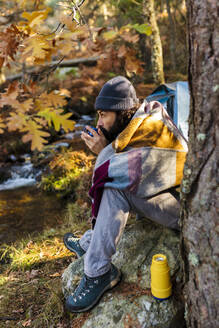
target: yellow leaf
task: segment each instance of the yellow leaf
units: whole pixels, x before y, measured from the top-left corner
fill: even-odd
[[[0,116],[0,134],[5,132],[4,131],[3,129],[6,127],[5,123],[3,123],[3,120]]]
[[[61,112],[56,110],[55,113],[54,121],[57,123],[54,123],[58,126],[60,126],[61,125],[64,130],[64,131],[69,132],[67,131],[72,131],[74,127],[75,123],[74,121],[68,119],[72,116],[72,113],[69,113],[61,115],[60,113]],[[57,131],[60,129],[56,130]]]
[[[75,122],[69,119],[72,115],[72,113],[63,114],[63,112],[60,108],[60,110],[53,110],[50,108],[46,108],[38,113],[38,115],[45,118],[48,123],[49,126],[52,126],[52,122],[53,123],[55,130],[58,131],[60,130],[61,126],[66,132],[70,130],[73,130]]]
[[[50,133],[40,130],[41,126],[39,126],[36,122],[32,120],[28,120],[26,123],[26,126],[20,131],[24,132],[28,132],[22,137],[22,141],[25,142],[31,141],[31,148],[32,152],[35,148],[36,149],[40,151],[43,149],[43,145],[49,142],[45,139],[42,137],[48,137]]]
[[[103,34],[103,38],[107,41],[114,39],[116,36],[117,38],[118,32],[114,31],[109,31],[104,33]]]
[[[23,12],[21,16],[27,19],[28,22],[23,22],[27,24],[32,28],[34,28],[34,27],[41,24],[43,20],[45,20],[47,18],[48,14],[51,10],[51,8],[47,8],[46,10],[42,11],[27,12]]]
[[[38,100],[41,101],[42,104],[47,107],[53,107],[57,108],[62,107],[65,105],[66,105],[67,101],[66,101],[64,96],[59,93],[57,93],[54,91],[53,91],[48,94],[46,93],[42,93],[39,98]]]
[[[47,57],[48,52],[51,48],[51,46],[44,36],[37,35],[33,35],[26,39],[23,44],[24,48],[23,57],[25,59],[32,57],[35,57],[32,59],[45,59],[46,55]]]

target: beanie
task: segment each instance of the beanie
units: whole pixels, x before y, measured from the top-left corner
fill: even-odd
[[[139,101],[136,95],[136,91],[130,81],[124,77],[118,76],[113,78],[104,84],[95,102],[95,109],[105,111],[116,111],[127,110],[132,108],[139,103]]]

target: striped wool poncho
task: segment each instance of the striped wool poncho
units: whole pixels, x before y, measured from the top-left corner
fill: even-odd
[[[183,174],[183,169],[187,151],[187,145],[186,141],[167,113],[163,106],[158,101],[148,103],[144,102],[137,111],[127,126],[117,137],[114,141],[103,149],[99,154],[96,161],[92,182],[92,186],[89,193],[92,199],[92,213],[93,217],[97,217],[102,195],[104,188],[109,187],[122,190],[127,190],[132,193],[141,198],[151,197],[174,186],[179,186],[181,182]]]

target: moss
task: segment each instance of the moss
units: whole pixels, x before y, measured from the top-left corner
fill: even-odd
[[[206,134],[202,133],[199,133],[196,138],[197,138],[198,141],[205,141],[206,138]]]
[[[191,254],[190,252],[188,258],[190,262],[193,266],[198,266],[199,264],[199,259],[197,254],[191,252]]]
[[[83,152],[71,151],[63,151],[59,154],[50,162],[49,166],[51,173],[48,175],[43,175],[40,185],[44,191],[50,192],[54,192],[58,193],[62,197],[69,197],[74,198],[76,190],[82,186],[83,176],[89,176],[89,180],[91,181],[92,169],[94,158],[92,155],[87,155]]]

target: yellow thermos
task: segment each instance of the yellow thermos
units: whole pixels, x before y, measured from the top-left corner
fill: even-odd
[[[170,297],[172,292],[172,287],[170,279],[170,271],[167,260],[166,256],[162,254],[157,254],[152,257],[151,273],[151,291],[154,298],[160,300],[164,300]]]

